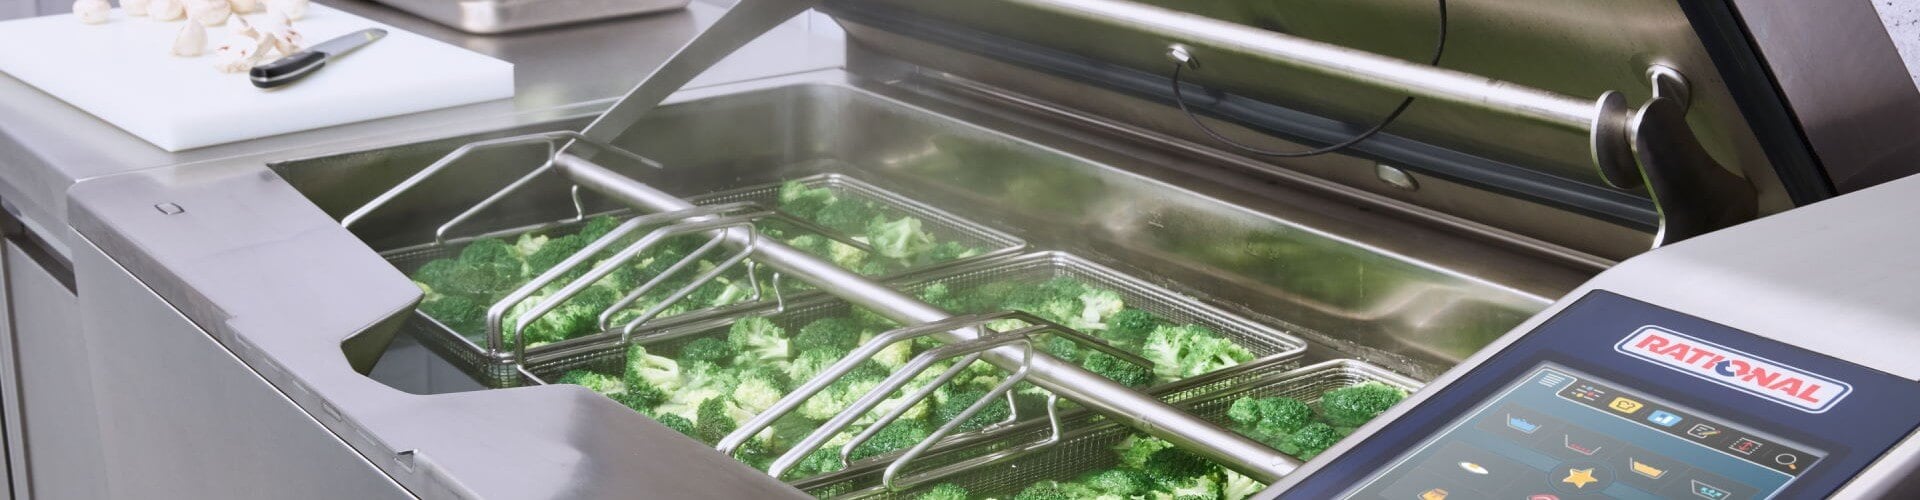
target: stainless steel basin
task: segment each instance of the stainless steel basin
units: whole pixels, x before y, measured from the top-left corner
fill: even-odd
[[[683,197],[824,172],[846,173],[1025,238],[1037,248],[1067,250],[1300,333],[1319,343],[1322,356],[1357,357],[1422,379],[1450,366],[1525,319],[1585,277],[1584,273],[1537,261],[1444,229],[1398,219],[1366,203],[1240,175],[1218,164],[1119,142],[963,98],[846,83],[836,74],[710,90],[713,95],[660,108],[615,143],[663,163],[666,167],[623,172]],[[535,148],[470,158],[457,169],[355,226],[356,233],[376,250],[430,241],[435,227],[539,163],[543,150]],[[276,163],[270,167],[330,215],[339,218],[457,146],[484,136],[470,136],[353,153]],[[575,211],[558,177],[529,188],[458,234],[470,234],[568,217]],[[576,118],[498,133],[504,135],[582,127]],[[615,208],[588,195],[588,209]]]

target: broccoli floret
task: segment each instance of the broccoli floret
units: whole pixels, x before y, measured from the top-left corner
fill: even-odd
[[[826,257],[837,266],[847,269],[857,269],[867,262],[868,254],[859,248],[836,241],[828,241],[827,246],[828,251]]]
[[[579,385],[604,395],[615,396],[624,393],[624,385],[619,378],[584,370],[573,370],[565,373],[558,379],[556,383]]]
[[[917,497],[917,500],[967,500],[970,493],[964,488],[952,483],[942,483],[931,488]]]
[[[950,286],[945,283],[933,283],[922,289],[916,296],[921,300],[950,312],[959,313],[971,312],[969,307],[960,295],[953,292]]]
[[[816,350],[834,350],[847,353],[859,345],[861,336],[865,333],[865,328],[857,320],[846,317],[832,317],[814,321],[802,327],[794,339],[794,346],[801,351]]]
[[[1044,481],[1030,486],[1016,495],[1013,500],[1077,500],[1075,496],[1061,488],[1059,484],[1051,481]]]
[[[870,309],[862,307],[852,307],[851,318],[861,325],[868,331],[890,330],[898,327],[899,323]]]
[[[932,429],[922,421],[902,418],[883,428],[870,439],[856,447],[848,456],[853,460],[858,460],[912,447],[931,435]]]
[[[423,302],[419,307],[419,311],[435,319],[456,332],[466,334],[477,334],[484,331],[487,304],[466,296],[454,295],[439,295]]]
[[[1081,346],[1075,341],[1064,336],[1055,334],[1049,336],[1041,345],[1041,350],[1057,358],[1070,363],[1079,361],[1081,354]]]
[[[922,265],[952,261],[979,255],[983,253],[980,249],[972,247],[953,241],[947,241],[938,244],[916,258],[917,263]]]
[[[1083,479],[1084,484],[1102,493],[1127,497],[1143,494],[1152,487],[1151,481],[1143,474],[1137,471],[1128,469],[1110,469],[1089,475]]]
[[[716,363],[725,362],[733,357],[733,347],[726,341],[711,337],[705,337],[691,341],[681,347],[678,361],[683,364],[694,362],[707,362]]]
[[[1377,382],[1370,382],[1333,390],[1322,395],[1321,404],[1322,411],[1327,422],[1336,426],[1357,427],[1390,408],[1406,397],[1405,391]]]
[[[831,245],[834,241],[821,235],[811,234],[805,234],[786,240],[788,245],[809,254],[820,257],[831,257],[833,249]]]
[[[1099,289],[1091,289],[1078,297],[1081,307],[1079,319],[1079,326],[1089,329],[1106,329],[1105,321],[1124,309],[1124,299],[1117,293],[1109,290]]]
[[[569,257],[579,252],[591,242],[577,235],[549,239],[544,245],[539,246],[537,250],[526,257],[528,272],[536,275],[551,269]],[[585,269],[577,268],[564,276],[571,277],[576,277],[578,273],[582,273]]]
[[[1162,326],[1151,333],[1142,349],[1142,356],[1154,363],[1155,374],[1164,380],[1174,380],[1199,375],[1235,365],[1252,359],[1252,354],[1244,348],[1225,339],[1204,326],[1197,325]]]
[[[781,187],[779,194],[779,203],[782,210],[790,214],[803,219],[813,220],[818,217],[821,210],[838,199],[829,188],[810,188],[798,180],[785,182]]]
[[[814,221],[826,227],[851,235],[863,234],[870,223],[882,215],[867,201],[847,198],[841,198],[828,203],[818,211]]]
[[[716,443],[737,428],[738,424],[731,416],[727,408],[728,402],[727,397],[713,397],[702,402],[697,406],[695,422],[695,437],[700,441],[711,444]]]
[[[1324,423],[1314,422],[1289,435],[1276,444],[1275,448],[1282,452],[1304,460],[1310,460],[1326,449],[1334,444],[1343,437],[1338,430]]]
[[[668,394],[644,379],[623,377],[623,384],[624,390],[615,400],[639,412],[651,414],[654,407],[668,400]]]
[[[511,245],[502,240],[494,239],[475,240],[462,250],[459,256],[459,261],[466,264],[475,265],[493,265],[511,268],[513,272],[518,272],[523,264],[522,258]]]
[[[535,253],[552,240],[548,236],[529,233],[520,236],[513,245],[515,252],[520,255],[523,260]]]
[[[413,273],[412,279],[418,282],[423,283],[433,288],[451,288],[447,285],[459,266],[458,261],[451,259],[437,259],[423,265]]]
[[[885,260],[870,260],[860,264],[859,266],[853,269],[857,274],[870,277],[884,276],[891,272],[893,268]]]
[[[987,394],[985,390],[967,389],[953,392],[940,402],[934,410],[934,424],[944,424],[953,420]],[[958,429],[964,431],[978,429],[1004,421],[1010,416],[1010,410],[1004,397],[996,397],[994,401],[964,422]]]
[[[688,419],[676,414],[662,414],[654,417],[655,421],[668,428],[687,436],[697,438],[694,423]]]
[[[1220,486],[1220,499],[1225,500],[1242,500],[1251,496],[1264,489],[1266,485],[1231,470],[1224,470],[1224,479]]]
[[[681,371],[678,363],[668,358],[649,354],[643,346],[635,345],[628,348],[624,375],[625,385],[631,387],[642,385],[653,387],[664,392],[676,391],[682,386]]]
[[[1111,342],[1121,346],[1142,346],[1151,332],[1163,325],[1162,321],[1152,313],[1137,308],[1126,308],[1106,318],[1106,326],[1102,336]]]
[[[1082,367],[1092,372],[1130,387],[1142,387],[1148,385],[1152,380],[1152,372],[1147,368],[1105,353],[1094,351],[1087,355]]]
[[[868,360],[858,365],[826,389],[815,395],[802,404],[799,413],[806,418],[816,420],[826,420],[851,407],[860,398],[877,387],[888,374],[888,370]]]
[[[442,292],[472,295],[482,297],[491,297],[511,291],[527,281],[527,277],[523,276],[517,264],[511,265],[488,263],[470,263],[462,261],[455,263],[436,288]]]
[[[590,243],[601,238],[608,234],[620,224],[620,221],[608,216],[598,216],[589,219],[587,222],[577,234],[584,240]]]
[[[824,447],[809,454],[791,468],[790,474],[795,477],[808,477],[841,470],[842,466],[837,448]]]
[[[887,222],[884,218],[874,220],[868,226],[865,233],[869,243],[879,255],[892,259],[901,260],[910,259],[920,254],[928,252],[936,246],[936,240],[932,234],[923,230],[923,222],[917,218],[909,216]]]
[[[745,365],[757,364],[765,362],[779,362],[789,359],[792,354],[791,344],[784,329],[763,317],[750,317],[736,321],[729,329],[727,340],[736,354],[735,363]]]
[[[679,414],[698,422],[697,408],[709,399],[729,397],[739,382],[735,372],[710,363],[698,362],[681,365],[683,380],[680,389],[671,393],[667,401],[655,409],[659,412]]]
[[[1137,435],[1132,435],[1112,448],[1120,457],[1119,462],[1126,467],[1136,469],[1143,469],[1148,458],[1154,453],[1164,449],[1172,448],[1172,444],[1161,439]]]
[[[1169,447],[1154,452],[1147,456],[1141,469],[1150,478],[1163,485],[1180,483],[1185,480],[1210,474],[1217,468],[1215,464],[1200,456],[1180,448]]]
[[[1220,484],[1210,475],[1200,475],[1179,480],[1165,482],[1160,485],[1173,500],[1215,500],[1220,498]]]
[[[809,380],[829,367],[846,354],[844,352],[832,349],[814,349],[803,351],[785,366],[785,372],[792,381],[803,382]]]
[[[741,373],[739,382],[731,397],[747,412],[757,414],[770,408],[784,396],[786,391],[783,383],[778,377],[785,376],[776,371],[760,369],[750,369]]]

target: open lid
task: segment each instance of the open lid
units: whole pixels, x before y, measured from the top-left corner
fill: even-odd
[[[1406,96],[1415,99],[1379,133],[1337,153],[1389,166],[1383,170],[1466,187],[1415,193],[1388,191],[1366,171],[1371,190],[1472,221],[1614,260],[1656,247],[1833,194],[1729,5],[1713,2],[1617,1],[1548,6],[1510,0],[1376,0],[1353,2],[1299,2],[1068,0],[980,0],[961,2],[882,0],[744,0],[588,130],[588,136],[616,133],[700,70],[773,24],[817,5],[847,27],[855,47],[969,80],[1291,169],[1303,162],[1243,152],[1227,140],[1291,152],[1343,141],[1382,121]],[[1087,87],[1168,110],[1184,103],[1194,120],[1146,120],[1135,104],[1085,98]],[[1534,208],[1615,227],[1598,240],[1552,218],[1512,207]],[[1437,65],[1426,64],[1440,38],[1446,45]],[[1351,184],[1354,180],[1307,168],[1297,170]]]

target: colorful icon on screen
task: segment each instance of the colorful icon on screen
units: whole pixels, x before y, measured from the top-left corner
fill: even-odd
[[[1420,500],[1443,500],[1447,498],[1448,494],[1446,490],[1439,488],[1434,488],[1420,493]]]
[[[1730,493],[1726,490],[1697,480],[1691,480],[1691,490],[1696,496],[1711,500],[1721,500],[1729,497]]]
[[[1696,424],[1687,431],[1687,434],[1696,438],[1705,439],[1719,434],[1722,432],[1715,427],[1707,424]]]
[[[1568,474],[1561,482],[1574,485],[1575,489],[1582,489],[1586,486],[1599,481],[1593,474],[1594,468],[1573,468],[1569,469]]]
[[[1527,500],[1559,500],[1559,496],[1558,498],[1557,495],[1549,494],[1534,494],[1527,497]]]
[[[1563,440],[1564,446],[1568,449],[1587,456],[1591,456],[1600,451],[1602,447],[1584,444],[1573,441],[1571,435],[1564,435]]]
[[[1585,401],[1592,402],[1597,401],[1605,395],[1605,391],[1597,387],[1587,384],[1581,384],[1576,386],[1568,393],[1571,397]]]
[[[1762,447],[1762,443],[1744,437],[1738,439],[1727,447],[1733,451],[1738,452],[1744,455],[1751,455],[1757,451]]]
[[[1671,427],[1679,423],[1683,419],[1678,415],[1660,410],[1655,410],[1650,413],[1646,419],[1649,422],[1664,427]]]
[[[1791,453],[1780,453],[1775,458],[1776,463],[1789,469],[1797,471],[1798,456]]]
[[[1633,458],[1629,457],[1629,461],[1630,469],[1634,472],[1651,479],[1658,479],[1664,476],[1667,472],[1667,470],[1659,468]]]
[[[1607,406],[1616,411],[1623,413],[1631,414],[1636,412],[1644,406],[1644,404],[1634,400],[1623,397],[1617,397]]]
[[[1461,469],[1469,473],[1477,475],[1487,475],[1491,472],[1483,466],[1473,462],[1462,461],[1457,464]]]
[[[1506,426],[1525,434],[1531,434],[1540,429],[1540,425],[1532,422],[1523,417],[1519,417],[1508,414],[1506,417]]]

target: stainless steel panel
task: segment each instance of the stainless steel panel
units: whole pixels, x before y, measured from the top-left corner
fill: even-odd
[[[90,347],[83,368],[90,368],[100,427],[103,460],[91,465],[94,482],[105,485],[106,498],[414,498],[411,494],[325,428],[220,344],[98,250],[89,246],[76,253],[81,330]]]
[[[0,474],[0,491],[6,492],[10,499],[30,497],[25,466],[24,433],[21,427],[22,417],[19,378],[19,365],[12,318],[10,293],[11,283],[9,267],[16,259],[10,259],[12,243],[6,238],[0,238],[0,452],[4,453],[5,472]],[[0,235],[12,232],[12,225],[6,215],[0,213]]]
[[[21,421],[29,492],[32,497],[52,499],[108,498],[108,488],[98,475],[98,467],[105,459],[98,408],[94,397],[92,373],[87,368],[89,346],[81,332],[78,298],[52,275],[39,267],[18,245],[8,243],[6,249],[8,303],[20,385]]]
[[[580,22],[597,21],[684,8],[690,0],[547,0],[525,1],[486,0],[468,1],[425,0],[380,0],[385,4],[469,33],[480,34],[499,34]]]

